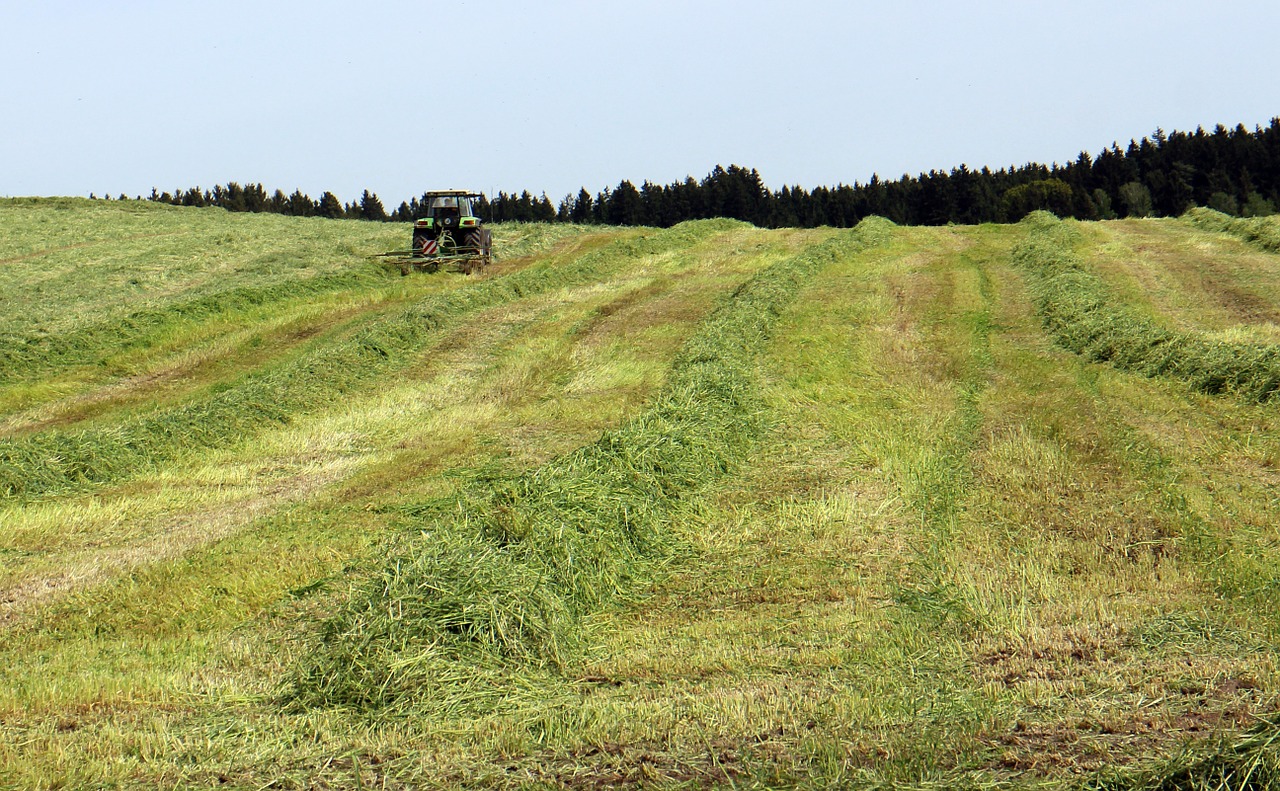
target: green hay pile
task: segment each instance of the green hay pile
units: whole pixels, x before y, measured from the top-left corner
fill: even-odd
[[[1131,772],[1105,772],[1084,785],[1086,791],[1273,791],[1280,788],[1280,752],[1277,748],[1280,737],[1280,723],[1264,720],[1232,742],[1222,744],[1207,755],[1187,754],[1177,756],[1162,765]]]
[[[353,289],[371,288],[394,277],[386,266],[367,265],[351,271],[294,279],[265,286],[244,286],[171,304],[135,311],[123,317],[82,326],[65,333],[0,336],[0,383],[37,378],[59,368],[94,363],[109,355],[147,344],[151,338],[161,336],[171,327],[212,319],[225,314],[247,311],[270,304]]]
[[[1150,377],[1162,376],[1183,380],[1196,390],[1208,394],[1232,393],[1251,400],[1268,401],[1280,390],[1280,347],[1270,344],[1211,340],[1199,334],[1165,328],[1116,300],[1099,277],[1087,271],[1076,251],[1083,240],[1074,222],[1064,222],[1045,212],[1036,212],[1021,221],[1027,232],[1024,241],[1014,248],[1013,258],[1031,277],[1032,292],[1045,329],[1064,347],[1093,361],[1103,362]]]
[[[1280,252],[1280,221],[1275,217],[1235,218],[1220,212],[1205,208],[1193,208],[1183,216],[1194,225],[1203,229],[1233,235],[1269,252]]]
[[[683,224],[639,238],[616,241],[562,265],[533,267],[426,298],[407,311],[377,321],[351,337],[332,342],[278,367],[249,374],[227,387],[188,404],[161,410],[115,426],[70,432],[52,431],[25,437],[0,440],[0,497],[23,497],[56,493],[121,479],[176,456],[182,450],[225,446],[302,414],[313,413],[340,402],[347,393],[364,390],[418,357],[440,329],[470,314],[555,289],[588,283],[628,266],[635,258],[679,250],[739,225],[733,221],[711,220]]]
[[[444,714],[495,707],[500,700],[518,698],[523,679],[559,668],[583,648],[589,617],[634,592],[677,549],[671,526],[683,509],[696,507],[696,493],[725,474],[759,435],[765,422],[756,387],[755,360],[781,313],[818,269],[841,257],[884,240],[892,225],[875,217],[832,240],[764,270],[739,288],[697,331],[674,362],[665,388],[643,413],[593,443],[515,478],[483,481],[449,508],[428,508],[410,518],[411,535],[378,572],[356,589],[343,609],[324,624],[316,645],[284,690],[291,706],[345,706],[364,708],[428,707]]]

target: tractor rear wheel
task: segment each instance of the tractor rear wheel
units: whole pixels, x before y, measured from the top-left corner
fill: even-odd
[[[470,228],[465,231],[462,238],[462,248],[469,257],[461,268],[468,275],[488,264],[487,241],[490,233],[488,229],[476,228]]]
[[[425,229],[415,229],[413,233],[412,242],[412,256],[419,257],[424,255],[423,248],[426,242],[430,237]]]
[[[475,228],[467,231],[464,237],[464,244],[470,252],[477,256],[479,266],[486,266],[490,263],[491,249],[491,230],[487,228]]]

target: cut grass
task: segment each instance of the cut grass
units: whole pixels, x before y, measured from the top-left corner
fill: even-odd
[[[28,497],[117,480],[173,456],[183,449],[219,446],[338,402],[348,393],[372,385],[410,360],[437,331],[468,313],[556,288],[587,282],[633,263],[638,257],[668,254],[730,227],[723,222],[703,221],[617,242],[556,267],[539,266],[466,286],[423,300],[404,313],[379,320],[348,339],[316,349],[281,366],[250,375],[206,399],[107,428],[77,432],[48,432],[18,439],[0,439],[0,494],[9,497]]]
[[[1187,212],[1184,218],[1197,227],[1218,232],[1228,233],[1244,240],[1268,252],[1280,253],[1280,221],[1275,216],[1251,218],[1235,218],[1208,208],[1196,207]]]
[[[401,226],[227,213],[219,209],[189,209],[135,201],[39,200],[13,199],[0,201],[4,232],[0,239],[0,294],[0,335],[11,343],[45,336],[60,337],[92,325],[108,333],[107,322],[180,303],[214,299],[222,292],[241,292],[240,298],[290,282],[305,289],[305,281],[316,276],[332,277],[367,267],[367,254],[383,249],[401,231]]]
[[[184,508],[203,496],[196,520],[244,510],[243,502],[335,459],[357,463],[355,475],[291,499],[208,545],[195,534],[186,550],[126,569],[120,576],[47,600],[17,620],[3,645],[13,687],[0,708],[0,747],[5,775],[21,786],[64,778],[72,785],[93,785],[92,777],[128,785],[208,784],[225,774],[247,784],[320,772],[353,780],[320,752],[353,736],[351,721],[327,716],[285,717],[258,697],[294,659],[278,633],[291,627],[294,606],[309,609],[342,587],[343,567],[386,533],[397,503],[452,493],[460,480],[448,471],[460,465],[502,469],[544,463],[554,452],[586,443],[636,409],[660,383],[679,345],[728,288],[783,255],[792,236],[736,226],[675,254],[639,259],[607,278],[482,310],[447,329],[431,348],[378,390],[356,394],[336,410],[301,418],[235,447],[182,460],[165,471],[94,492],[25,505],[9,502],[0,520],[22,528],[25,514],[40,511],[23,532],[27,552],[60,542],[58,523],[87,501],[120,506],[86,513],[77,535],[67,537],[68,560],[84,550],[109,552],[114,541],[150,540],[138,531],[163,526],[165,512],[185,519]],[[595,372],[612,381],[614,365],[627,372],[625,392],[586,387],[564,392],[576,372]],[[297,730],[314,728],[319,740],[301,748]],[[112,514],[137,513],[140,523],[112,525]],[[370,736],[380,745],[394,745],[399,737],[388,732]]]
[[[135,311],[122,317],[114,317],[54,334],[43,333],[23,338],[7,337],[0,348],[0,383],[46,377],[59,368],[96,363],[106,356],[155,345],[158,339],[179,329],[202,325],[214,320],[258,310],[265,306],[343,291],[364,290],[389,280],[394,276],[384,267],[364,264],[347,271],[263,285],[234,288],[197,298]]]
[[[1036,312],[1037,275],[1009,260],[1031,227],[897,228],[876,246],[848,248],[803,281],[762,339],[735,327],[757,350],[734,374],[746,388],[711,388],[752,409],[731,416],[738,433],[703,469],[665,462],[723,438],[697,429],[700,412],[659,424],[649,412],[686,379],[717,381],[712,372],[668,369],[696,323],[742,279],[840,232],[769,232],[738,226],[660,255],[640,257],[580,283],[463,314],[372,384],[221,449],[199,449],[91,492],[0,503],[0,555],[7,579],[36,579],[123,549],[160,549],[169,538],[188,543],[15,611],[0,638],[0,665],[9,668],[0,701],[0,786],[422,787],[1203,788],[1274,785],[1274,743],[1264,725],[1276,711],[1279,447],[1271,402],[1204,396],[1174,378],[1137,376],[1059,348]],[[376,702],[279,707],[279,681],[313,665],[319,636],[305,626],[339,611],[351,580],[370,606],[421,571],[403,602],[444,608],[437,623],[400,625],[411,664],[443,621],[439,656],[382,674],[424,681]],[[1155,261],[1209,236],[1173,221],[1142,237]],[[1159,323],[1161,306],[1123,289],[1126,269],[1103,285],[1108,298]],[[521,623],[503,585],[530,569],[543,575]],[[462,546],[528,563],[485,568],[435,556]],[[1179,328],[1213,327],[1220,317],[1175,294]],[[505,644],[468,630],[483,617],[513,625]],[[544,640],[535,604],[564,615],[567,629]],[[1084,249],[1116,227],[1082,228],[1081,266],[1107,264]],[[1265,255],[1212,268],[1230,284]],[[560,554],[557,569],[522,556],[524,544]],[[606,567],[620,547],[640,560],[618,576]],[[628,497],[624,522],[592,492]],[[1202,258],[1186,258],[1187,278],[1166,285],[1193,289]],[[597,543],[576,528],[608,520]],[[210,531],[164,532],[185,519]]]
[[[373,263],[370,255],[408,237],[405,227],[369,223],[235,215],[216,209],[185,209],[146,203],[59,199],[0,201],[0,281],[9,284],[0,289],[0,410],[17,432],[72,423],[150,400],[152,407],[191,395],[202,385],[269,364],[271,356],[286,356],[299,344],[343,319],[338,305],[355,305],[352,322],[463,284],[470,277],[399,278],[397,268]],[[506,273],[527,265],[529,255],[557,248],[590,249],[604,234],[574,226],[509,224],[494,227],[501,258],[486,274]],[[319,323],[284,333],[272,331],[288,316],[318,316]]]
[[[565,704],[575,727],[554,729],[550,746],[526,741],[524,758],[491,752],[474,758],[475,776],[501,786],[504,775],[677,785],[690,775],[744,787],[1070,787],[1104,767],[1182,768],[1213,750],[1213,733],[1225,733],[1274,706],[1275,648],[1258,622],[1267,618],[1263,602],[1222,605],[1211,556],[1178,548],[1204,532],[1200,480],[1226,481],[1214,425],[1236,411],[1262,418],[1263,406],[1186,395],[1184,389],[1086,364],[1046,343],[1006,253],[1023,228],[900,230],[896,244],[833,269],[802,297],[778,333],[769,363],[780,373],[771,402],[780,426],[740,479],[730,477],[717,507],[685,518],[701,560],[616,623],[607,656],[579,671],[593,686]],[[1262,486],[1218,507],[1248,519],[1262,518],[1268,491]],[[1163,433],[1156,447],[1145,434],[1153,417]],[[521,713],[503,721],[518,730]]]
[[[1102,361],[1148,376],[1168,376],[1187,382],[1193,389],[1210,394],[1228,392],[1259,401],[1269,401],[1280,389],[1280,345],[1256,343],[1236,343],[1206,338],[1197,333],[1173,331],[1160,326],[1112,297],[1099,278],[1084,268],[1077,251],[1082,239],[1073,222],[1059,220],[1046,212],[1036,212],[1021,222],[1028,229],[1027,239],[1014,250],[1013,257],[1034,279],[1036,303],[1046,328],[1061,345],[1093,361]]]
[[[770,267],[743,286],[687,343],[674,364],[663,392],[645,412],[590,446],[512,480],[489,480],[457,503],[428,507],[411,528],[421,532],[393,555],[386,567],[353,595],[351,603],[326,624],[312,657],[289,684],[285,697],[300,706],[409,707],[450,713],[493,708],[511,690],[499,681],[513,672],[511,664],[539,669],[561,667],[582,649],[582,622],[634,589],[653,563],[662,563],[672,550],[668,524],[683,500],[727,471],[760,431],[759,408],[752,394],[753,359],[780,312],[806,278],[847,249],[878,243],[886,233],[884,220],[865,222],[851,233]]]
[[[1280,270],[1273,255],[1250,248],[1247,244],[1225,234],[1198,229],[1184,221],[1147,219],[1109,222],[1080,227],[1084,243],[1080,251],[1083,266],[1103,279],[1111,296],[1166,329],[1202,334],[1205,339],[1280,344]]]

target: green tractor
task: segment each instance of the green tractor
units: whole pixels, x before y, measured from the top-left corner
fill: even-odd
[[[383,255],[396,257],[404,274],[414,269],[436,271],[445,264],[469,275],[490,264],[492,256],[491,230],[483,226],[483,220],[474,214],[472,200],[482,197],[478,193],[456,190],[427,192],[423,197],[427,211],[426,216],[416,220],[413,227],[411,250],[407,254],[399,252]]]

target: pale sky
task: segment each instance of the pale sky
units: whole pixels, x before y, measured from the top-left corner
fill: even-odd
[[[1261,0],[1134,2],[822,2],[514,2],[509,0],[312,2],[116,2],[0,0],[0,195],[132,195],[236,181],[353,200],[367,187],[389,208],[430,188],[545,191],[555,201],[583,186],[593,193],[624,179],[662,183],[705,175],[717,164],[756,167],[769,187],[834,185],[941,169],[1062,161],[1154,131],[1265,124],[1280,112],[1280,63],[1277,58],[1280,4]]]

